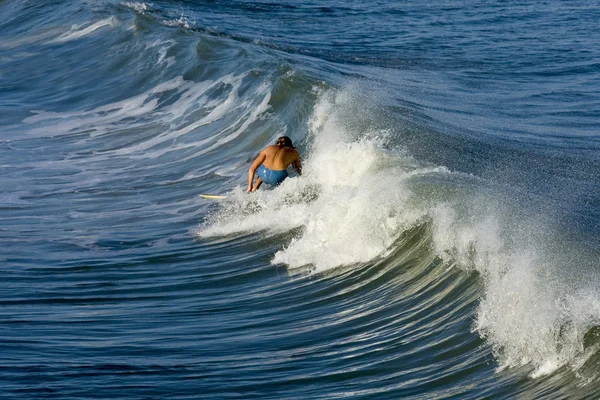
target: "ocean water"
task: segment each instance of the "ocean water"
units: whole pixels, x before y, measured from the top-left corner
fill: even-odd
[[[0,397],[34,399],[324,399],[347,398],[360,399],[595,399],[600,391],[600,5],[595,1],[502,2],[498,1],[233,1],[0,0]],[[248,167],[261,149],[281,135],[291,136],[303,158],[304,172],[276,187],[245,194]],[[222,201],[203,200],[201,193],[229,195]]]

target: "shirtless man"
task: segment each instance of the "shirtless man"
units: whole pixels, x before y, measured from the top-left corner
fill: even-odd
[[[272,185],[279,185],[288,175],[286,170],[289,165],[293,166],[300,176],[301,168],[300,155],[295,149],[290,138],[286,136],[281,136],[277,141],[275,145],[271,145],[262,150],[251,166],[248,172],[248,192],[253,192],[257,190],[263,182]],[[256,181],[253,185],[255,173],[259,175]]]

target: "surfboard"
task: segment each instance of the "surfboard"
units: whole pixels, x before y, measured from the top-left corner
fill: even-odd
[[[225,199],[229,196],[223,195],[217,195],[203,194],[198,195],[203,198],[207,199],[216,200]]]

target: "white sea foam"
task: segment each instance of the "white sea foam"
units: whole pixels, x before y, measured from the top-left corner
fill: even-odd
[[[151,6],[152,8],[152,3],[138,2],[122,2],[121,5],[125,7],[129,8],[139,13],[143,13],[147,11]]]
[[[273,262],[287,264],[291,269],[313,264],[316,270],[321,271],[343,265],[369,261],[376,257],[385,255],[402,231],[412,226],[424,216],[423,211],[406,206],[411,193],[406,181],[418,173],[447,173],[444,169],[423,168],[412,164],[410,159],[384,149],[386,131],[360,132],[360,138],[344,127],[345,123],[334,110],[341,108],[354,101],[346,92],[325,94],[316,108],[310,126],[313,141],[310,152],[304,162],[304,176],[288,179],[274,191],[254,193],[250,196],[237,191],[230,209],[226,206],[213,222],[199,230],[199,236],[223,235],[244,231],[265,231],[277,233],[301,227],[302,233],[275,255]],[[250,212],[234,210],[248,210],[248,206],[258,211]]]
[[[176,60],[175,56],[167,57],[168,50],[177,43],[173,40],[156,40],[146,46],[146,49],[152,49],[158,47],[158,57],[157,64],[166,64],[165,67],[167,68],[175,64]]]
[[[90,25],[83,27],[83,25],[72,25],[71,29],[67,32],[52,40],[48,43],[60,43],[67,42],[73,40],[78,39],[91,33],[103,27],[108,26],[115,26],[118,24],[118,20],[114,17],[110,17],[105,19],[98,21]]]
[[[159,84],[143,93],[86,111],[56,113],[38,110],[31,116],[24,119],[24,123],[34,125],[27,133],[29,137],[44,137],[68,135],[84,132],[92,138],[118,131],[140,127],[150,123],[172,127],[159,134],[141,141],[113,150],[114,155],[127,155],[140,158],[155,158],[168,153],[192,147],[198,149],[196,156],[206,153],[238,137],[269,108],[271,85],[264,83],[259,86],[252,97],[240,100],[238,92],[246,74],[242,73],[238,75],[230,74],[214,80],[196,82],[184,80],[181,76]],[[188,135],[207,125],[225,117],[235,112],[235,120],[228,124],[229,128],[203,135],[194,135],[188,140],[182,140]],[[175,92],[176,100],[165,106],[161,106],[159,102],[161,95],[168,92]],[[197,110],[201,110],[206,114],[199,118],[193,119],[186,117]],[[216,90],[220,91],[219,96],[213,96]]]
[[[171,20],[167,20],[167,19],[163,20],[163,24],[167,26],[176,27],[181,27],[186,29],[190,29],[194,27],[194,23],[190,21],[187,17],[182,15],[179,18]]]
[[[157,99],[152,95],[175,89],[182,84],[182,78],[175,78],[139,95],[98,107],[89,111],[73,112],[48,112],[41,110],[31,111],[35,114],[22,121],[27,124],[34,124],[45,122],[44,126],[33,128],[27,131],[29,136],[57,136],[75,133],[85,130],[92,130],[92,135],[100,135],[108,132],[116,127],[118,123],[127,118],[138,117],[152,113],[157,108]]]
[[[534,216],[526,217],[501,209],[498,204],[491,205],[482,198],[475,197],[463,200],[471,207],[462,207],[447,204],[436,207],[431,214],[434,228],[433,242],[438,255],[463,269],[478,271],[486,288],[484,296],[479,304],[474,329],[490,342],[502,368],[525,366],[531,367],[530,376],[535,378],[549,374],[564,366],[582,365],[593,350],[583,348],[583,338],[590,328],[600,325],[600,287],[598,278],[591,270],[585,271],[584,263],[592,261],[558,235],[550,224],[537,221]]]
[[[349,91],[323,93],[309,122],[310,144],[305,159],[304,176],[288,179],[277,189],[248,194],[238,187],[232,195],[197,233],[201,237],[221,236],[246,232],[261,232],[268,235],[296,230],[296,235],[276,252],[272,260],[274,264],[284,264],[293,269],[309,265],[317,272],[341,266],[370,261],[389,253],[402,232],[418,224],[429,224],[431,228],[431,247],[447,267],[454,267],[479,275],[484,286],[484,294],[477,308],[473,329],[489,342],[502,368],[528,365],[531,378],[549,374],[564,366],[581,366],[594,350],[583,348],[583,337],[591,327],[600,325],[600,301],[598,281],[589,276],[573,278],[583,258],[561,241],[550,225],[511,209],[501,199],[501,193],[478,189],[475,178],[454,173],[441,166],[424,166],[399,150],[386,148],[387,131],[355,129],[353,118],[360,118],[360,106]],[[445,193],[443,188],[426,182],[437,179],[447,183],[463,183],[460,191]]]

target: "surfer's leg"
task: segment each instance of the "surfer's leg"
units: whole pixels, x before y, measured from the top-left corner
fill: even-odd
[[[259,188],[263,182],[261,178],[259,177],[258,177],[251,191],[253,192],[259,189]]]

